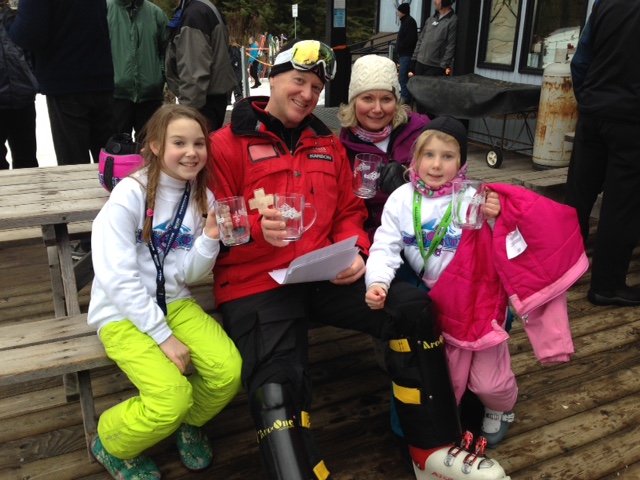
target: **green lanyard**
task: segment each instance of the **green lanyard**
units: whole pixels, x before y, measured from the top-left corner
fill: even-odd
[[[425,252],[421,221],[421,206],[422,194],[414,190],[413,212],[414,230],[419,248],[424,261],[424,264],[419,275],[419,281],[421,281],[425,271],[427,260],[435,251],[441,243],[445,235],[451,220],[452,204],[450,203],[437,229],[434,237],[427,251]]]

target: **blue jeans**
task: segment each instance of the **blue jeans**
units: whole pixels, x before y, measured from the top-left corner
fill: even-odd
[[[410,103],[411,99],[411,95],[407,89],[408,75],[411,62],[411,56],[400,56],[399,59],[399,81],[401,89],[401,99],[406,103]]]

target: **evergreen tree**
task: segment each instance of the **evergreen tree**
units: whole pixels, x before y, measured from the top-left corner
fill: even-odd
[[[327,0],[294,0],[290,3],[284,3],[280,0],[212,0],[224,14],[227,20],[230,34],[236,38],[239,43],[248,46],[248,37],[253,36],[259,39],[260,35],[266,32],[276,36],[283,34],[290,40],[294,40],[294,35],[299,39],[316,39],[326,41],[326,12]],[[370,39],[376,32],[375,17],[376,9],[372,7],[372,0],[348,0],[346,4],[347,8],[347,44],[353,44]],[[150,0],[161,7],[170,19],[176,7],[175,0]],[[292,16],[292,4],[297,1],[298,8],[298,17],[295,22]]]

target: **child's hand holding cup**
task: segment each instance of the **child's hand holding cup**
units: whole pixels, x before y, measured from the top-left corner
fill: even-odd
[[[249,222],[244,197],[240,196],[216,199],[214,208],[216,221],[220,232],[220,239],[225,246],[234,246],[243,244],[248,242],[250,238],[250,233]]]

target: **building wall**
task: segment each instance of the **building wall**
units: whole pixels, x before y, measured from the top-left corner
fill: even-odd
[[[519,120],[510,116],[506,120],[502,117],[470,120],[469,129],[470,139],[497,146],[501,146],[506,150],[516,150],[531,153],[533,140],[528,133],[535,133],[536,123],[535,119]],[[474,73],[493,79],[531,85],[542,85],[542,74],[518,72],[519,61],[523,47],[525,31],[525,26],[527,21],[526,14],[530,2],[535,2],[535,0],[521,0],[521,11],[518,21],[518,32],[515,44],[515,65],[510,69],[497,69],[478,66],[478,56],[481,49],[480,45],[483,27],[484,16],[483,11],[478,17],[478,35],[475,43],[476,47],[476,57]],[[397,32],[399,27],[396,14],[397,5],[405,1],[411,3],[411,15],[420,23],[421,16],[428,14],[431,7],[431,0],[380,0],[380,18],[378,27],[380,32]],[[482,8],[487,4],[487,0],[458,0],[454,5],[456,11],[469,7],[468,2],[481,2]],[[593,5],[596,0],[588,0],[585,16],[591,11]],[[459,43],[465,32],[458,32]],[[560,2],[572,2],[575,0],[556,0]],[[548,55],[543,60],[549,61]],[[508,4],[511,0],[503,0]],[[578,43],[576,38],[572,43]],[[501,134],[504,127],[504,136]]]
[[[505,144],[503,148],[507,150],[523,150],[530,154],[529,144],[532,148],[532,141],[527,134],[527,127],[535,133],[536,121],[531,119],[525,120],[507,120],[505,124],[503,118],[488,118],[484,119],[471,119],[469,127],[471,139],[499,147],[504,139]],[[479,75],[498,80],[533,85],[542,85],[542,74],[522,73],[518,71],[519,61],[523,47],[527,8],[527,4],[535,0],[522,0],[522,8],[519,20],[518,37],[516,43],[515,66],[510,70],[476,67],[474,72]],[[476,65],[478,65],[478,56],[481,51],[480,44],[481,40],[484,15],[481,14],[479,20],[479,31],[477,40]],[[588,0],[587,12],[590,12],[595,0]],[[482,0],[482,8],[486,7],[486,2]],[[505,129],[504,138],[502,134],[503,125]],[[557,0],[571,2],[572,0]]]

